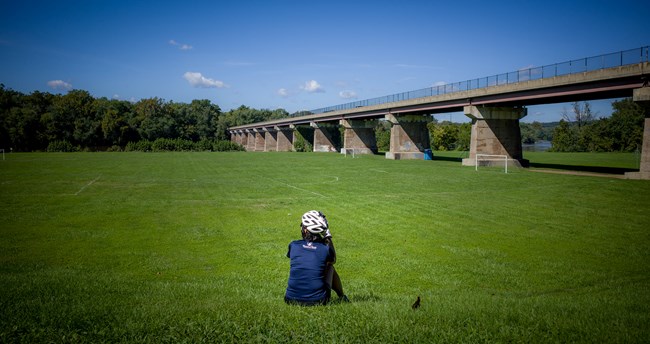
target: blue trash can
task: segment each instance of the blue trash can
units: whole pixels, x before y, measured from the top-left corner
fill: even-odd
[[[424,160],[433,160],[433,154],[431,149],[425,149],[424,152]]]

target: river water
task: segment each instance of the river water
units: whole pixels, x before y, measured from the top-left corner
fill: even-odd
[[[552,143],[550,141],[546,141],[540,140],[542,141],[537,141],[533,144],[522,144],[522,149],[523,151],[527,151],[540,152],[547,151],[552,147]]]

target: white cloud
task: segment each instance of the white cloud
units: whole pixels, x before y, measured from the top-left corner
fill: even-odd
[[[357,96],[356,92],[347,90],[345,91],[343,91],[339,92],[339,96],[342,98],[347,99],[356,99],[357,97]]]
[[[201,88],[220,88],[229,87],[221,81],[208,78],[204,77],[201,73],[197,72],[186,72],[183,77],[194,87]]]
[[[288,90],[284,88],[280,88],[279,90],[278,88],[277,94],[281,96],[282,97],[287,97],[289,96],[289,92]]]
[[[325,91],[322,87],[318,82],[314,80],[312,80],[305,82],[305,85],[300,88],[304,90],[311,93],[324,93]]]
[[[58,90],[68,90],[72,89],[72,85],[68,83],[61,80],[50,80],[52,81],[48,81],[47,85],[53,89]]]
[[[437,81],[439,82],[435,82],[433,85],[433,87],[442,86],[446,85],[448,83],[444,81]]]
[[[169,41],[169,44],[177,47],[181,50],[190,50],[194,48],[191,45],[179,43],[172,39],[172,40]]]

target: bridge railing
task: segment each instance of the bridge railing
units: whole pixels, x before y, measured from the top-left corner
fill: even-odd
[[[311,110],[311,114],[316,114],[384,104],[394,102],[427,97],[443,95],[457,92],[510,84],[592,71],[640,63],[649,62],[650,46],[568,61],[539,67],[533,67],[491,76],[435,86],[427,88],[368,99]]]

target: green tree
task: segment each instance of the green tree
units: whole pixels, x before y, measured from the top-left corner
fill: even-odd
[[[554,130],[553,135],[553,139],[551,151],[560,152],[569,152],[578,150],[578,132],[575,127],[570,125],[567,121],[561,120],[558,125]]]
[[[10,136],[9,130],[12,126],[12,121],[10,117],[11,109],[22,102],[22,94],[10,89],[6,89],[4,84],[0,84],[0,148],[5,148],[15,147]]]
[[[618,151],[633,152],[641,147],[643,140],[643,135],[645,116],[644,109],[630,98],[626,98],[612,103],[613,112],[609,120],[609,124],[613,141],[612,150]]]
[[[176,122],[173,116],[173,109],[171,105],[156,97],[156,98],[143,99],[136,103],[133,108],[134,116],[130,125],[136,128],[141,138],[147,140],[153,141],[159,138],[175,138],[176,134]]]
[[[611,120],[607,118],[603,118],[593,122],[582,128],[580,142],[581,142],[580,146],[584,147],[586,151],[595,152],[608,152],[614,150],[614,139],[612,133],[612,128],[610,124]]]
[[[94,99],[87,91],[79,90],[73,90],[64,95],[56,95],[53,99],[51,111],[42,115],[41,119],[45,125],[46,135],[49,142],[54,141],[65,141],[77,144],[86,144],[88,140],[95,137],[100,129],[100,123],[95,120],[92,106]]]
[[[276,109],[272,111],[267,119],[268,120],[281,119],[289,117],[289,113],[286,110],[282,109]]]
[[[472,124],[468,122],[464,122],[459,126],[458,137],[456,148],[456,150],[463,151],[467,151],[470,149],[471,135],[471,128]]]
[[[27,107],[13,107],[10,111],[7,121],[8,124],[7,133],[11,142],[10,147],[14,148],[18,151],[30,151],[42,149],[45,143],[42,136],[43,132],[39,114],[33,108]]]
[[[138,141],[139,139],[136,129],[129,125],[129,120],[132,116],[132,104],[126,101],[112,100],[105,98],[95,99],[94,106],[95,111],[101,120],[101,125],[103,136],[106,141],[109,145],[125,146],[129,141]]]
[[[215,131],[218,125],[218,119],[221,113],[219,106],[213,104],[208,100],[193,100],[190,104],[178,103],[170,105],[177,123],[177,131],[180,138],[196,142],[201,140],[212,139],[215,137]]]
[[[390,122],[386,121],[377,121],[377,124],[375,128],[375,136],[377,144],[378,150],[385,152],[390,150],[390,136],[391,126]]]
[[[563,118],[558,126],[554,129],[553,140],[553,151],[574,151],[578,152],[587,151],[598,146],[605,143],[603,142],[596,144],[592,142],[592,135],[597,132],[599,128],[590,128],[595,122],[595,116],[588,102],[573,102],[570,113],[565,107],[561,113]]]
[[[457,124],[446,121],[440,122],[442,123],[430,122],[428,125],[431,141],[431,145],[433,149],[443,151],[456,149],[458,141],[459,135],[459,125]]]
[[[17,151],[29,151],[46,149],[47,143],[44,127],[41,123],[41,114],[49,111],[52,104],[52,95],[48,93],[42,93],[37,91],[27,96],[19,92],[4,89],[4,86],[0,86],[0,144],[3,149],[11,148]]]

